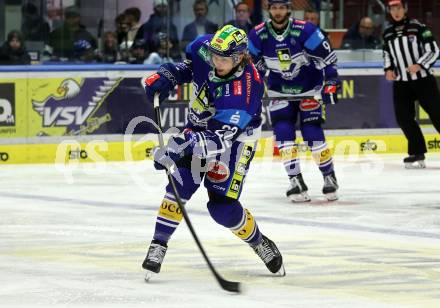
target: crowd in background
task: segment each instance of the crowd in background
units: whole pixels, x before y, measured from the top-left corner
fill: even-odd
[[[44,51],[40,58],[45,60],[54,61],[90,63],[160,64],[166,62],[173,62],[181,60],[186,46],[200,34],[213,33],[221,26],[211,21],[207,17],[209,8],[207,0],[193,0],[193,7],[194,19],[184,27],[181,39],[179,39],[177,28],[168,15],[168,0],[153,0],[153,13],[145,23],[140,23],[142,12],[136,6],[127,9],[115,18],[113,30],[104,32],[100,40],[90,33],[81,22],[80,10],[74,6],[65,8],[63,23],[51,30],[49,25],[38,12],[38,8],[30,2],[22,6],[22,29],[12,31],[7,35],[7,39],[0,48],[0,65],[31,64],[31,58],[25,46],[27,41],[35,41],[44,43]],[[376,27],[370,17],[364,17],[346,32],[341,48],[348,49],[381,49],[380,36],[375,33]],[[233,25],[249,32],[259,21],[251,17],[251,10],[245,2],[241,2],[235,5],[235,17],[224,23]],[[319,10],[307,10],[303,18],[319,26]]]

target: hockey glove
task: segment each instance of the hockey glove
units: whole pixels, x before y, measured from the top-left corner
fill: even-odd
[[[154,74],[147,77],[144,77],[142,82],[147,98],[149,102],[153,103],[155,93],[160,93],[159,98],[160,102],[164,101],[169,96],[171,91],[173,90],[177,83],[176,79],[170,70],[174,70],[169,66],[174,64],[167,63],[161,66],[158,72]]]
[[[154,163],[154,168],[157,170],[162,170],[170,168],[174,164],[176,163],[186,155],[190,154],[190,149],[189,145],[191,141],[186,141],[185,138],[172,136],[168,141],[167,145],[162,148],[158,147],[153,149]]]
[[[341,83],[339,79],[332,79],[325,81],[325,82],[321,92],[322,101],[326,104],[336,104],[338,99],[337,100],[337,95],[339,92],[341,87]]]

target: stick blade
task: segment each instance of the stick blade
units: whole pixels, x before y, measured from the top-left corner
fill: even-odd
[[[223,279],[220,279],[219,282],[220,286],[225,290],[229,292],[236,293],[241,293],[241,284],[238,282],[234,282]]]

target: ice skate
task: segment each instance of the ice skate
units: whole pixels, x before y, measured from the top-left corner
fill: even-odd
[[[339,187],[337,183],[337,180],[334,171],[328,175],[324,176],[324,185],[322,191],[328,201],[334,201],[338,199],[337,191]]]
[[[277,275],[281,276],[285,276],[285,270],[283,264],[282,257],[274,242],[267,238],[266,236],[262,235],[262,241],[259,245],[252,247],[257,255],[262,259],[269,271]]]
[[[167,245],[159,242],[155,240],[153,240],[150,245],[146,258],[143,262],[142,266],[147,272],[145,277],[145,281],[149,281],[152,276],[159,273],[161,268],[162,263],[167,249]]]
[[[421,169],[426,168],[425,162],[425,158],[424,154],[420,154],[416,155],[411,155],[403,159],[404,163],[406,169]]]
[[[290,177],[290,185],[286,193],[286,195],[289,199],[291,201],[295,203],[304,202],[308,202],[311,200],[309,195],[307,191],[308,191],[308,188],[304,182],[303,178],[301,173],[297,175]]]

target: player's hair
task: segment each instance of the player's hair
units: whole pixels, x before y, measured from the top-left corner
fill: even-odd
[[[207,0],[195,0],[193,6],[193,8],[194,10],[196,6],[201,4],[205,6],[206,10],[209,11],[209,6],[207,2],[205,1]]]

